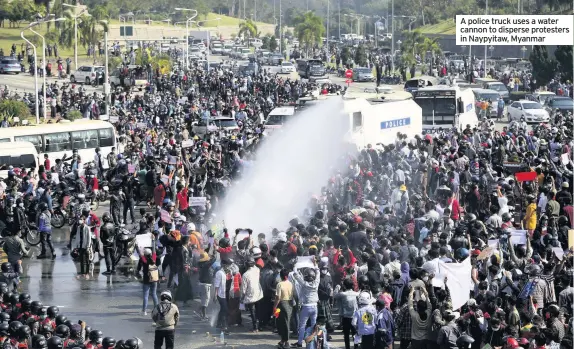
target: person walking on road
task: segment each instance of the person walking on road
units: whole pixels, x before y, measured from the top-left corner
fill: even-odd
[[[179,319],[179,311],[177,306],[172,303],[172,297],[171,292],[166,290],[167,291],[162,292],[160,298],[160,302],[154,309],[152,313],[152,318],[156,325],[154,344],[154,349],[161,349],[165,339],[165,345],[166,349],[173,349],[174,347],[175,327],[177,326]]]

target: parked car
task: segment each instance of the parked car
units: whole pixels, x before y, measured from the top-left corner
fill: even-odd
[[[284,58],[283,57],[280,53],[274,53],[270,58],[269,60],[269,64],[273,66],[280,65]]]
[[[508,120],[511,121],[516,120],[520,120],[523,116],[526,122],[549,122],[549,114],[540,103],[533,101],[525,100],[522,100],[511,103],[507,109]]]
[[[370,82],[375,81],[375,77],[374,77],[371,69],[363,67],[353,68],[352,82]]]
[[[75,83],[81,83],[90,84],[92,80],[96,79],[97,72],[103,73],[105,67],[101,66],[81,66],[70,75],[70,82]]]
[[[4,57],[0,59],[0,73],[4,74],[13,73],[19,74],[21,71],[21,66],[17,59],[12,58],[8,57]]]
[[[202,136],[209,132],[214,132],[218,130],[229,131],[234,132],[239,131],[239,126],[234,118],[224,117],[218,117],[213,119],[208,120],[200,119],[196,124],[192,126],[192,131],[196,134]]]

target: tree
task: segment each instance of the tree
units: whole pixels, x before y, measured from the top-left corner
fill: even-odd
[[[257,25],[250,19],[248,19],[243,22],[239,24],[239,30],[238,35],[248,39],[257,37],[261,34],[258,30]],[[248,48],[249,46],[249,40],[248,42]]]
[[[411,32],[407,31],[402,32],[404,37],[403,41],[401,45],[401,51],[411,53],[413,56],[419,52],[420,45],[423,43],[425,38],[419,30],[415,30]]]
[[[351,52],[348,46],[344,46],[341,52],[340,58],[341,56],[341,61],[342,65],[346,66],[350,60],[351,58]]]
[[[269,51],[274,52],[277,50],[278,46],[278,42],[276,37],[275,36],[271,36],[269,40]]]
[[[430,62],[429,69],[432,74],[433,69],[434,61],[435,56],[440,56],[442,53],[439,42],[439,38],[432,38],[426,37],[423,42],[419,46],[419,50],[423,57],[423,60],[427,60],[426,59],[427,54],[430,54]]]
[[[32,2],[27,0],[15,0],[10,3],[9,12],[8,18],[12,25],[19,27],[22,21],[31,20],[37,12],[37,10]]]
[[[559,66],[558,67],[561,74],[561,80],[564,81],[568,80],[573,81],[573,50],[572,46],[558,46],[555,51],[555,56]]]
[[[536,87],[545,85],[553,79],[555,75],[557,67],[557,61],[549,57],[546,46],[535,45],[534,48],[530,54],[529,59],[532,65],[532,72],[533,76],[536,81]]]
[[[321,40],[321,38],[325,31],[322,18],[309,11],[302,16],[295,19],[296,23],[295,30],[295,35],[298,39],[301,45],[304,44],[307,52],[314,44],[318,44]]]
[[[366,66],[367,58],[367,56],[365,48],[363,44],[359,44],[355,52],[355,55],[354,60],[357,66]]]

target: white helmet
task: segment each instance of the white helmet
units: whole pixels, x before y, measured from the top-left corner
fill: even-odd
[[[358,304],[361,305],[366,305],[373,304],[374,302],[374,300],[369,292],[361,292],[358,297]]]
[[[170,291],[168,290],[161,292],[160,298],[162,301],[167,300],[171,302],[172,300],[172,295]]]
[[[190,222],[191,223],[187,223],[187,230],[188,232],[193,231],[197,230],[196,229],[195,224]]]

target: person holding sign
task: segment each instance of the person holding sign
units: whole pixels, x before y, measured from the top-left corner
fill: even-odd
[[[313,260],[314,268],[307,268],[304,274],[296,267],[292,275],[296,283],[298,283],[299,287],[298,295],[301,306],[299,317],[298,342],[291,345],[293,347],[302,347],[307,321],[310,321],[310,327],[315,327],[317,316],[317,304],[319,300],[318,293],[318,288],[320,280],[320,274],[314,258]]]

